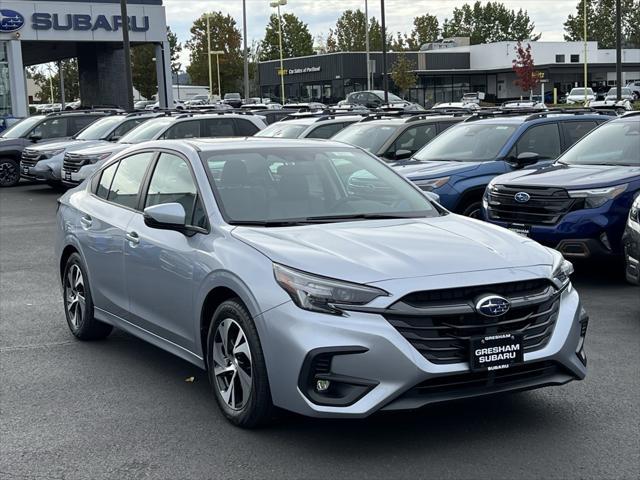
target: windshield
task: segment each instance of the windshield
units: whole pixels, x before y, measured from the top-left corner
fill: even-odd
[[[623,120],[605,124],[589,133],[558,159],[559,163],[575,165],[621,165],[640,166],[640,121]]]
[[[161,118],[147,121],[132,130],[120,139],[117,143],[132,143],[130,144],[140,143],[145,141],[152,140],[168,126],[174,121],[174,118],[169,117],[165,118]]]
[[[288,124],[285,122],[279,122],[272,125],[257,133],[255,136],[265,137],[286,138],[298,138],[308,127],[308,125],[292,124]]]
[[[413,159],[421,161],[485,161],[494,160],[502,148],[516,129],[516,125],[506,125],[486,123],[482,124],[474,123],[462,123],[446,130],[414,155]]]
[[[45,118],[44,116],[32,116],[34,117],[29,117],[21,121],[4,131],[0,136],[2,138],[19,138],[24,136],[31,131],[34,126],[39,122]]]
[[[631,96],[632,94],[630,89],[628,88],[621,88],[621,95],[624,96]],[[617,96],[617,87],[613,87],[608,91],[607,96]]]
[[[402,103],[406,101],[403,99],[391,93],[388,93],[388,96],[389,102],[398,103],[398,102]]]
[[[374,154],[378,154],[381,148],[387,141],[399,128],[395,125],[382,125],[378,123],[373,124],[370,123],[366,124],[354,124],[342,130],[332,137],[333,140],[339,141],[360,147]]]
[[[570,92],[569,96],[585,95],[585,93],[584,88],[573,88]],[[590,88],[588,88],[586,94],[589,95],[593,95],[593,90]]]
[[[351,148],[305,147],[291,148],[264,148],[220,153],[204,151],[201,155],[213,178],[213,189],[219,205],[229,223],[252,224],[267,226],[307,223],[328,223],[348,220],[378,218],[432,217],[440,214],[421,192],[376,159],[361,151]]]
[[[241,98],[239,93],[229,93],[224,95],[224,99],[239,99]]]
[[[99,140],[104,138],[121,122],[123,117],[119,116],[110,116],[97,120],[78,133],[74,138],[80,140]]]

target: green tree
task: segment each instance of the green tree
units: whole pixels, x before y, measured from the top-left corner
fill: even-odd
[[[132,47],[131,51],[132,61],[132,80],[134,86],[144,98],[149,99],[153,97],[157,92],[157,75],[155,59],[155,46],[152,44],[144,44]],[[167,26],[167,36],[170,49],[171,67],[172,73],[177,73],[180,67],[178,60],[182,46],[178,41],[177,36]]]
[[[282,34],[283,56],[287,58],[310,55],[314,54],[313,43],[313,37],[308,29],[308,25],[304,23],[295,15],[291,13],[284,13],[282,16]],[[279,22],[277,14],[272,14],[266,27],[265,36],[261,43],[261,60],[273,60],[278,59],[280,55],[279,46]]]
[[[410,35],[405,37],[405,41],[409,50],[418,51],[423,44],[435,41],[439,38],[440,32],[440,28],[438,20],[436,16],[429,14],[415,17],[413,21],[413,29]]]
[[[502,3],[489,1],[483,5],[479,0],[472,5],[466,4],[459,8],[455,7],[451,19],[445,19],[442,30],[442,36],[446,38],[458,36],[465,36],[470,37],[471,44],[476,44],[512,40],[531,40],[535,41],[540,38],[540,34],[534,34],[535,25],[530,19],[527,12],[520,9],[516,11],[507,9]]]
[[[415,85],[417,81],[417,77],[414,71],[416,69],[416,65],[407,58],[406,54],[402,53],[399,53],[391,69],[390,76],[396,86],[400,91],[404,95],[407,90]]]
[[[616,11],[615,0],[587,0],[587,40],[597,41],[600,48],[616,48],[616,29],[615,25]],[[621,0],[621,11],[623,44],[630,47],[640,47],[640,0]],[[575,16],[570,14],[564,24],[565,33],[564,38],[568,41],[582,41],[584,34],[584,0],[580,0],[576,6]]]
[[[56,66],[51,65],[51,69],[38,68],[36,67],[28,69],[28,76],[33,79],[39,90],[37,94],[38,98],[44,103],[59,103],[61,99],[60,96],[60,72]],[[65,102],[71,102],[79,99],[79,83],[77,59],[73,58],[62,61],[62,69],[65,87]],[[53,99],[50,94],[51,88],[50,77],[52,74]]]
[[[366,18],[363,11],[358,10],[346,10],[337,21],[335,29],[330,29],[327,41],[327,48],[329,52],[346,51],[366,51]],[[379,23],[373,16],[369,23],[369,28],[370,50],[379,52],[382,48],[382,31]],[[391,46],[393,42],[392,36],[387,34],[387,44]]]
[[[234,18],[221,12],[214,12],[210,14],[210,26],[211,50],[225,52],[219,58],[220,64],[221,92],[238,91],[242,80],[243,62],[241,42],[242,37]],[[187,72],[195,85],[209,85],[209,78],[207,34],[207,14],[203,14],[200,18],[195,20],[191,29],[191,38],[186,42],[186,46],[190,51],[190,64],[187,68]],[[212,73],[213,93],[218,91],[215,58],[212,58]]]

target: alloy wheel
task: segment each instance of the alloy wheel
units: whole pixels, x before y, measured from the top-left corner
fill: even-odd
[[[251,352],[247,337],[241,326],[234,320],[229,317],[220,322],[216,330],[213,343],[213,367],[216,387],[223,401],[233,410],[240,410],[248,403],[252,390],[252,363]]]
[[[70,266],[65,279],[65,300],[70,322],[74,329],[79,328],[86,310],[85,289],[84,279],[81,269],[76,263]]]
[[[0,185],[12,185],[19,180],[19,172],[17,166],[12,162],[2,162],[0,165]]]

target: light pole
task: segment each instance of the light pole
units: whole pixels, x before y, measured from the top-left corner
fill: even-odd
[[[214,55],[216,56],[216,67],[217,73],[218,93],[219,99],[222,100],[221,91],[220,67],[219,64],[219,55],[222,55],[226,52],[218,50],[216,51],[211,51],[209,56]]]
[[[126,110],[129,111],[133,110],[133,86],[132,81],[131,58],[129,35],[129,26],[126,0],[120,0],[122,27],[123,46],[124,54],[125,72],[126,94]]]
[[[367,74],[367,90],[371,90],[371,79],[370,56],[370,49],[369,30],[368,7],[368,0],[365,0],[365,34],[366,54],[367,70],[366,68]]]
[[[583,70],[584,80],[584,104],[586,107],[587,101],[587,83],[588,79],[587,66],[587,0],[583,0],[583,25],[584,47],[584,66]]]
[[[282,105],[286,104],[285,103],[284,72],[283,59],[282,32],[282,21],[280,9],[280,6],[283,6],[287,4],[287,0],[277,0],[270,3],[271,8],[277,8],[279,24],[279,39],[280,61],[280,68],[279,73],[281,80],[281,95]]]
[[[211,56],[212,52],[211,49],[210,22],[210,18],[211,14],[207,12],[206,16],[207,22],[207,40],[208,64],[209,86],[209,94],[211,98],[213,95],[212,71]],[[221,100],[221,98],[218,99]]]
[[[385,22],[385,9],[384,0],[381,0],[381,22],[382,44],[382,68],[383,82],[384,98],[385,104],[388,104],[388,87],[387,64],[386,25]]]
[[[622,35],[621,30],[621,0],[616,0],[616,86],[616,96],[617,102],[621,100],[622,83],[621,60],[621,39]]]
[[[248,58],[247,35],[247,28],[246,5],[246,0],[243,0],[243,24],[244,56],[244,96],[246,101],[250,95],[249,88],[249,77]]]

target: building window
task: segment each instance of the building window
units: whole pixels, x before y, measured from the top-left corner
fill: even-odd
[[[556,54],[555,58],[555,62],[558,63],[565,63],[565,55],[563,54]]]
[[[579,54],[572,54],[570,58],[572,64],[573,63],[579,63],[580,59],[579,56],[580,58]]]
[[[7,53],[8,42],[0,41],[0,115],[4,115],[11,114],[12,107],[11,102],[10,77],[9,72],[8,51]]]

